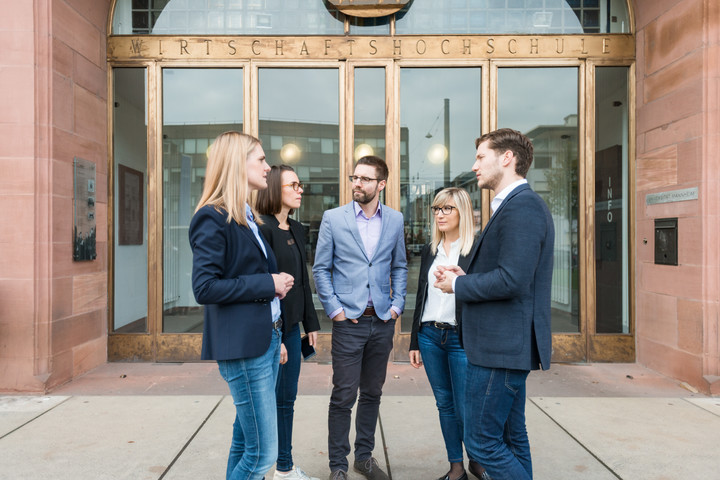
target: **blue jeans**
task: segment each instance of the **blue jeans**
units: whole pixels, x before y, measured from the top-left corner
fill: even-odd
[[[425,370],[433,391],[439,413],[440,425],[444,440],[449,462],[463,462],[463,424],[465,412],[465,388],[467,365],[467,357],[459,342],[458,333],[452,330],[444,330],[429,326],[421,326],[418,335],[418,344]]]
[[[301,365],[301,341],[299,325],[297,323],[286,332],[284,343],[287,349],[288,359],[286,363],[280,366],[275,390],[276,396],[278,431],[278,454],[276,470],[283,472],[289,471],[293,468],[292,449],[292,435],[294,412],[294,405],[298,390],[298,382]]]
[[[218,361],[219,371],[229,386],[236,409],[236,416],[233,427],[233,436],[228,461],[226,476],[227,480],[260,480],[273,465],[277,458],[277,418],[275,406],[275,387],[279,362],[281,334],[280,330],[273,330],[270,345],[266,353],[258,357],[252,358]]]
[[[467,371],[465,433],[465,446],[470,459],[480,463],[494,480],[532,480],[532,466],[529,442],[525,422],[526,379],[530,371],[481,367],[469,363]]]

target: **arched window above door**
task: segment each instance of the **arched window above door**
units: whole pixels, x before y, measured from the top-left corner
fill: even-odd
[[[321,35],[343,35],[346,16],[325,0],[117,0],[112,23],[112,35],[152,34],[157,35]],[[627,33],[631,31],[629,10],[626,0],[452,0],[440,2],[436,0],[414,0],[395,15],[397,34],[562,34]],[[354,35],[388,35],[391,16],[375,18],[348,17],[350,33]]]
[[[610,33],[630,33],[630,26],[627,2],[623,0],[455,0],[440,2],[433,0],[415,0],[396,15],[396,34],[565,34]]]

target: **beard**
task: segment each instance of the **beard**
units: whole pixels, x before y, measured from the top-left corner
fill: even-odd
[[[353,190],[353,200],[362,205],[368,204],[374,200],[377,192],[373,192],[371,195],[361,190]]]
[[[482,175],[478,182],[478,186],[481,188],[493,190],[499,185],[503,177],[503,172],[498,169],[498,170],[491,172]]]

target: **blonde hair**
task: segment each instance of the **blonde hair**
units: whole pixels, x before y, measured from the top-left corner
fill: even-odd
[[[245,205],[250,204],[246,162],[248,155],[261,142],[257,138],[237,131],[229,131],[219,135],[207,150],[208,160],[206,170],[206,176],[201,197],[195,212],[207,205],[213,205],[218,212],[224,210],[227,214],[227,222],[230,223],[232,219],[239,224],[247,226]],[[258,215],[253,208],[253,214],[257,223],[261,223]]]
[[[459,227],[460,251],[461,255],[467,255],[470,251],[472,247],[474,239],[474,219],[472,203],[469,195],[463,188],[451,187],[441,190],[435,197],[432,204],[433,207],[442,207],[447,205],[449,199],[453,200],[459,215]],[[444,233],[440,231],[433,215],[432,225],[431,250],[434,256],[437,252],[437,248],[444,237]]]

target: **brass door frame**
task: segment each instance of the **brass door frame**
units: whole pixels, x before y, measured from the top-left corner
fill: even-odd
[[[400,162],[399,148],[400,128],[399,109],[400,69],[404,67],[481,67],[482,133],[495,129],[497,122],[497,69],[504,67],[544,67],[573,66],[578,68],[579,150],[579,222],[581,270],[580,285],[580,332],[553,334],[554,361],[568,362],[591,361],[634,361],[634,311],[630,308],[631,332],[625,335],[595,334],[594,223],[594,180],[587,175],[593,172],[594,142],[594,66],[629,66],[629,104],[634,105],[635,45],[633,35],[552,35],[540,37],[529,35],[471,35],[376,37],[262,37],[262,54],[252,58],[233,58],[226,46],[231,42],[240,42],[245,37],[194,37],[110,36],[108,40],[108,98],[113,98],[113,67],[147,68],[148,147],[148,332],[139,334],[113,334],[114,242],[109,242],[109,323],[108,360],[189,361],[199,359],[201,334],[162,334],[162,244],[162,70],[166,68],[243,68],[244,98],[243,125],[246,133],[258,134],[258,68],[338,68],[339,93],[340,150],[346,156],[340,167],[340,204],[350,201],[350,188],[342,179],[352,168],[354,138],[354,69],[365,67],[385,68],[386,87],[386,144],[390,176],[385,202],[397,210],[400,205],[399,172]],[[114,238],[114,164],[112,102],[109,102],[108,119],[109,181],[108,198],[108,231],[110,240]],[[629,157],[630,213],[634,207],[634,110],[629,108]],[[401,333],[399,321],[396,326],[394,359],[407,360],[408,333]],[[386,55],[376,59],[369,47],[348,57],[348,41],[361,41]],[[319,361],[329,361],[330,334],[320,334]],[[276,59],[266,46],[277,40],[284,42],[283,59]],[[415,49],[400,55],[392,50],[396,39],[415,45]],[[483,191],[483,225],[488,221],[492,192]],[[633,244],[634,230],[630,230],[630,289],[634,281]],[[461,48],[471,41],[479,56],[468,58]],[[169,51],[168,44],[177,46],[188,41],[188,58],[184,58],[181,50]],[[537,55],[515,58],[522,46]],[[573,55],[569,56],[570,47],[557,53],[559,43],[573,46]],[[245,42],[250,51],[260,51],[259,44]],[[420,54],[417,45],[423,45],[432,55]],[[312,54],[303,57],[303,44]],[[322,53],[328,41],[334,47]],[[447,55],[451,45],[460,48]]]

